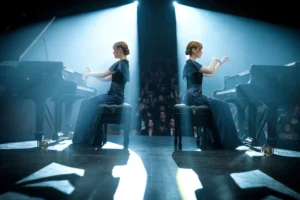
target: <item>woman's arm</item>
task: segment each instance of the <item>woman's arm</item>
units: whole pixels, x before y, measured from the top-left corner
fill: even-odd
[[[98,79],[98,80],[105,81],[110,81],[111,79],[111,75],[116,72],[108,70],[106,70],[103,72],[91,72],[91,69],[88,67],[86,67],[86,71],[88,72],[82,75],[83,80],[85,80],[89,77],[94,77]]]
[[[222,58],[220,62],[217,63],[213,72],[211,73],[203,73],[203,75],[207,77],[211,77],[220,69],[223,64],[229,60],[229,58],[230,57],[226,56]]]
[[[217,58],[213,58],[209,66],[210,67],[203,66],[199,69],[199,73],[200,72],[204,74],[212,74],[214,72],[216,65],[218,61],[220,62]]]
[[[114,74],[112,73],[116,73],[115,72],[108,70],[103,71],[105,72],[91,72],[87,73],[87,77],[103,78],[107,77],[108,76]]]
[[[108,82],[112,80],[112,75],[109,75],[103,78],[98,78],[98,80],[106,82]]]
[[[209,74],[210,73],[203,73],[203,76],[207,77],[211,77],[219,70],[222,65],[223,64],[217,63],[213,72]]]

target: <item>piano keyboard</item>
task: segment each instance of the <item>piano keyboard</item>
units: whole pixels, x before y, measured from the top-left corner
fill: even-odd
[[[216,95],[222,95],[230,93],[232,93],[236,92],[236,91],[235,87],[234,89],[225,90],[217,92],[216,91]]]
[[[84,87],[77,85],[77,89],[80,90],[81,90],[94,93],[95,91],[95,90],[90,88]]]

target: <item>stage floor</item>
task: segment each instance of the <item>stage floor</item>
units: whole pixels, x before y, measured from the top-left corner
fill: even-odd
[[[130,136],[129,150],[122,150],[123,136],[109,135],[107,144],[101,149],[93,147],[74,146],[69,139],[49,147],[47,151],[40,151],[35,148],[36,142],[32,141],[4,144],[0,144],[0,178],[1,182],[0,193],[0,199],[89,199],[103,200],[108,199],[121,199],[128,200],[141,199],[152,200],[185,199],[189,200],[198,199],[300,199],[300,152],[275,149],[275,154],[270,157],[264,157],[260,152],[259,148],[253,149],[243,146],[234,151],[216,150],[201,151],[196,148],[195,137],[183,137],[183,151],[174,151],[172,137],[164,137]]]

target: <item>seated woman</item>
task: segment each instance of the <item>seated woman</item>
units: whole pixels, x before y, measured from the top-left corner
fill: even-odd
[[[113,45],[113,51],[114,57],[120,59],[109,68],[103,72],[91,72],[90,68],[86,68],[88,73],[83,74],[83,79],[85,80],[89,77],[94,77],[102,81],[111,81],[111,85],[109,90],[106,94],[102,94],[83,101],[81,105],[79,113],[75,131],[74,132],[73,143],[82,144],[87,144],[94,145],[95,141],[95,136],[92,130],[94,123],[96,117],[98,113],[98,109],[97,109],[100,104],[123,104],[124,100],[124,92],[126,83],[130,80],[129,63],[126,56],[130,54],[127,44],[124,42],[118,42]]]
[[[145,129],[142,129],[140,134],[146,136],[157,136],[158,134],[154,126],[153,120],[149,118],[149,120],[148,118],[145,122]]]
[[[196,62],[196,59],[201,57],[203,48],[202,44],[196,41],[192,41],[187,45],[185,54],[190,56],[186,63],[183,72],[183,78],[185,78],[187,83],[187,90],[184,99],[186,105],[207,105],[211,110],[213,117],[213,121],[210,127],[211,132],[213,136],[212,148],[221,149],[234,149],[243,143],[238,138],[237,132],[229,106],[227,103],[216,99],[210,98],[202,94],[202,84],[203,76],[212,77],[219,69],[230,57],[225,57],[221,60],[213,58],[209,66],[209,67],[202,66],[200,63]]]

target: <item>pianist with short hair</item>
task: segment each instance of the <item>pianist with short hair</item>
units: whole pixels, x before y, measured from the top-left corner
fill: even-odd
[[[224,57],[220,60],[216,58],[212,58],[210,65],[207,67],[202,65],[195,60],[201,57],[203,48],[202,44],[196,41],[192,41],[187,45],[185,54],[189,56],[189,59],[187,60],[183,70],[183,78],[186,79],[187,85],[187,90],[184,99],[186,105],[206,105],[212,110],[213,120],[209,126],[212,134],[213,140],[211,147],[217,149],[234,149],[242,144],[238,137],[234,122],[230,110],[229,105],[225,102],[215,99],[206,96],[202,94],[202,88],[203,76],[212,77],[229,58],[230,57]]]
[[[124,91],[126,83],[130,80],[129,63],[126,56],[130,54],[129,48],[125,42],[118,42],[113,45],[113,53],[115,58],[120,60],[115,63],[108,69],[103,72],[91,72],[90,68],[86,68],[87,73],[83,74],[83,79],[85,80],[89,77],[93,77],[98,79],[102,81],[111,81],[110,89],[106,94],[102,94],[83,101],[81,105],[75,130],[73,139],[73,143],[81,144],[100,145],[95,143],[94,138],[95,138],[92,129],[95,118],[97,115],[97,109],[100,104],[123,104],[124,100]]]

